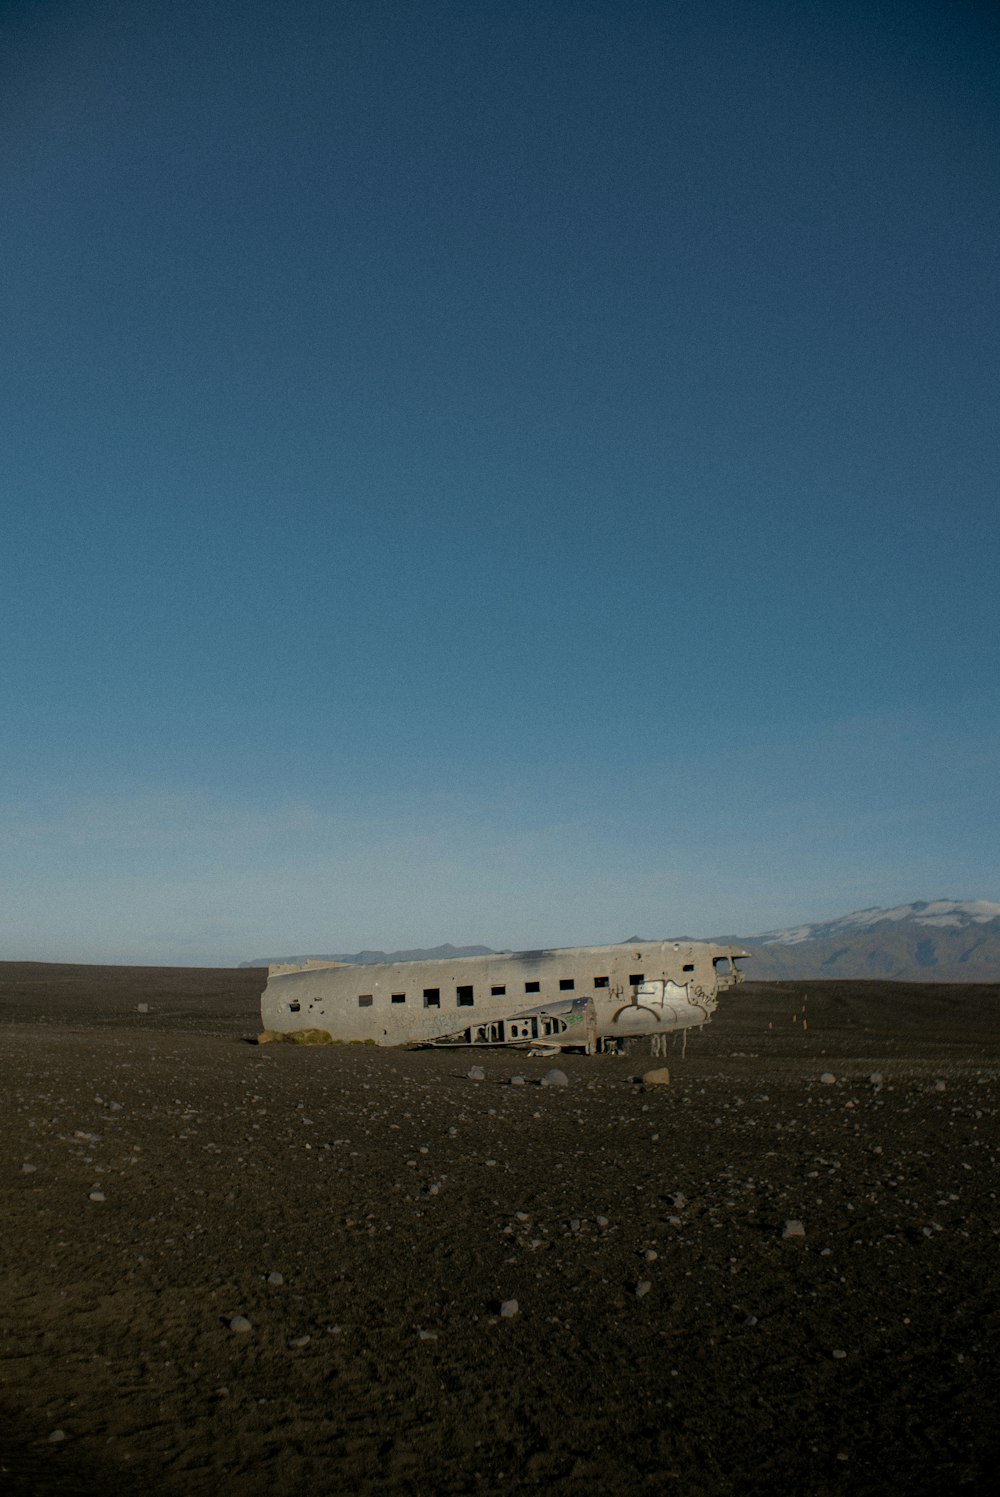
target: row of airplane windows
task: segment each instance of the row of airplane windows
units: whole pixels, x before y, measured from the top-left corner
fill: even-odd
[[[457,1007],[474,1006],[475,998],[474,985],[458,985],[455,990]],[[424,988],[422,994],[424,1008],[441,1007],[441,990],[437,988]],[[560,978],[558,984],[559,991],[567,993],[576,991],[576,981],[571,978]],[[541,994],[541,984],[537,979],[524,982],[525,994]],[[609,977],[605,975],[593,977],[593,988],[598,989],[609,987]],[[490,995],[494,997],[507,995],[507,987],[504,983],[490,986]],[[359,994],[358,1001],[359,1007],[373,1006],[374,994]],[[406,993],[391,993],[391,1004],[401,1004],[406,1002]],[[629,976],[630,985],[640,985],[644,980],[644,973],[634,973]]]

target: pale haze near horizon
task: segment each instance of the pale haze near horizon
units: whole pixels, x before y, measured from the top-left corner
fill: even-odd
[[[920,898],[997,899],[997,434],[998,24],[987,7],[914,5],[892,16],[836,2],[813,15],[792,4],[289,4],[14,5],[0,22],[4,284],[4,536],[0,958],[225,965],[267,954],[480,943],[499,948],[754,932]]]

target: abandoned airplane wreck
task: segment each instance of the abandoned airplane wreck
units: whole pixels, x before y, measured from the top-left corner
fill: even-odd
[[[508,1046],[593,1053],[618,1050],[624,1041],[650,1036],[654,1053],[671,1033],[706,1024],[717,1007],[720,994],[743,980],[736,961],[748,954],[733,948],[699,942],[644,942],[627,945],[550,949],[441,960],[372,965],[310,963],[300,968],[271,969],[260,1004],[264,1029],[286,1033],[308,1029],[326,1030],[336,1042],[397,1046]]]

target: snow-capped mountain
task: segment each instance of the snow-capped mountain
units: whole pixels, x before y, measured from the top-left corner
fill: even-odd
[[[1000,919],[1000,904],[983,901],[960,901],[939,900],[930,902],[920,901],[887,909],[873,907],[854,912],[831,921],[766,932],[754,938],[765,943],[798,944],[805,941],[821,940],[838,934],[874,926],[882,922],[910,922],[923,926],[966,928]]]
[[[874,907],[856,911],[829,921],[811,923],[740,938],[753,959],[746,964],[748,978],[760,980],[837,979],[863,978],[952,982],[1000,982],[1000,904],[982,900],[959,901],[939,899],[886,908]]]

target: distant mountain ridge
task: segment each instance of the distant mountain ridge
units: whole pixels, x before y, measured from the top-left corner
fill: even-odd
[[[906,922],[943,928],[952,927],[963,929],[1000,919],[1000,905],[986,901],[955,901],[939,900],[931,902],[919,901],[891,908],[870,907],[838,918],[832,921],[767,932],[756,938],[768,943],[794,944],[807,940],[822,939],[853,928],[868,927],[885,922]]]
[[[756,980],[855,979],[956,982],[1000,981],[1000,904],[985,901],[923,900],[890,908],[870,907],[832,920],[765,932],[756,936],[716,938],[742,944],[752,957],[746,964],[747,974]]]
[[[740,946],[751,955],[743,967],[750,980],[777,981],[860,979],[953,982],[1000,982],[1000,904],[982,900],[959,901],[939,899],[886,908],[870,907],[828,921],[810,923],[749,936],[725,935],[709,938],[724,944]],[[312,960],[349,962],[362,965],[386,962],[443,959],[494,954],[489,946],[445,946],[390,952],[368,950],[352,954],[260,958],[240,964],[249,967],[303,963]],[[624,944],[648,938],[630,937]],[[681,941],[691,937],[670,936]]]
[[[365,950],[352,954],[315,954],[260,958],[253,959],[239,964],[240,968],[256,968],[272,966],[305,964],[310,961],[341,962],[362,965],[411,961],[443,959],[494,954],[492,948],[481,946],[457,947],[448,943],[432,948],[418,948],[388,952],[377,950]]]

